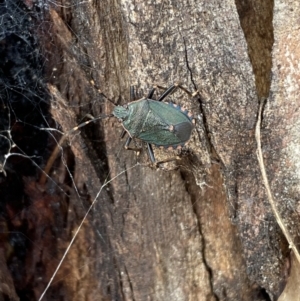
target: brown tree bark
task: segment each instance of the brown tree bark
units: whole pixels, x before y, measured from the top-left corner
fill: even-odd
[[[7,279],[0,291],[11,299],[24,298],[37,301],[42,295],[67,247],[90,205],[97,200],[42,300],[56,300],[274,300],[278,298],[286,284],[290,261],[288,245],[275,219],[266,194],[256,154],[255,126],[257,122],[260,97],[268,97],[271,84],[271,95],[263,110],[262,143],[267,173],[270,177],[271,188],[296,243],[299,217],[297,209],[297,173],[291,166],[297,167],[297,139],[293,139],[297,122],[297,93],[282,92],[280,82],[290,75],[287,65],[295,58],[275,64],[285,57],[279,45],[289,45],[289,37],[285,43],[279,42],[281,13],[275,6],[274,20],[275,43],[273,53],[273,77],[270,83],[271,62],[273,2],[243,1],[109,1],[96,1],[68,2],[64,1],[44,4],[42,12],[37,12],[37,3],[23,1],[28,14],[43,16],[42,20],[37,18],[33,32],[38,39],[45,72],[39,83],[48,90],[52,120],[44,131],[49,133],[47,151],[36,175],[23,177],[24,194],[31,205],[20,210],[17,220],[8,214],[10,222],[4,221],[11,233],[15,227],[26,224],[24,234],[31,242],[24,259],[25,271],[23,281],[12,282],[16,273],[11,272],[15,249],[7,256],[8,243],[2,243],[7,263],[0,276]],[[192,99],[179,91],[168,98],[192,111],[196,120],[196,125],[186,153],[181,154],[176,161],[165,165],[166,170],[150,166],[145,147],[139,140],[135,143],[143,148],[139,153],[123,150],[124,142],[118,138],[123,129],[116,119],[110,118],[91,123],[76,132],[68,132],[85,119],[87,114],[95,116],[112,113],[113,103],[124,104],[129,101],[129,87],[134,84],[144,96],[153,84],[168,85],[179,81],[192,92],[198,91],[199,95]],[[155,154],[157,161],[175,156],[155,148]],[[48,170],[47,163],[57,147],[58,153]],[[288,153],[286,146],[295,140]],[[63,135],[49,129],[59,128]],[[297,53],[294,48],[288,53]]]

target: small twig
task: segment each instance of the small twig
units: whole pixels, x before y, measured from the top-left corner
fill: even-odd
[[[255,134],[257,145],[257,156],[264,184],[265,186],[268,198],[270,204],[278,225],[279,225],[284,235],[288,242],[290,247],[293,251],[299,263],[300,263],[300,256],[295,244],[294,244],[293,240],[278,211],[272,195],[271,189],[269,183],[266,172],[262,154],[260,133],[262,114],[262,110],[265,102],[263,99],[260,103],[257,122],[256,127]]]

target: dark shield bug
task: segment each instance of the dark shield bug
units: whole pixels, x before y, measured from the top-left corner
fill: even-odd
[[[156,100],[152,99],[155,89],[154,87],[149,93],[147,97],[131,102],[124,106],[116,106],[112,113],[112,115],[119,119],[122,123],[124,130],[122,136],[127,132],[129,136],[125,144],[125,148],[127,148],[134,137],[147,143],[148,154],[152,163],[155,163],[155,159],[151,145],[172,149],[181,148],[190,139],[192,131],[194,127],[194,120],[192,114],[185,109],[172,103],[161,102],[162,100],[172,93],[173,93],[175,89],[180,88],[191,96],[193,96],[191,93],[181,86],[177,84],[171,86]]]

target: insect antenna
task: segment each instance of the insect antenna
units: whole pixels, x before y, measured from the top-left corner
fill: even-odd
[[[79,129],[93,122],[103,119],[104,119],[115,116],[112,114],[100,114],[99,116],[95,117],[94,117],[90,114],[88,114],[85,116],[91,118],[91,120],[89,120],[78,125],[72,129],[67,132],[64,136],[68,136],[73,133],[77,131]]]
[[[98,89],[98,93],[104,97],[104,98],[110,102],[115,106],[117,106],[117,104],[103,93],[100,89]]]

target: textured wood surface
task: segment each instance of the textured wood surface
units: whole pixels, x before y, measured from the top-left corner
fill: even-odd
[[[255,1],[240,2],[226,1],[133,1],[129,0],[111,1],[53,2],[41,12],[45,18],[36,27],[34,33],[38,39],[44,64],[44,77],[42,83],[48,92],[52,127],[59,127],[64,134],[84,120],[87,115],[110,114],[115,104],[126,104],[129,100],[129,87],[134,84],[141,95],[146,95],[153,84],[166,86],[179,81],[192,92],[199,91],[198,97],[191,99],[184,93],[176,92],[169,99],[191,110],[196,120],[196,126],[186,152],[176,161],[165,165],[170,171],[150,167],[145,147],[137,140],[137,146],[142,148],[141,152],[125,151],[119,137],[122,131],[121,125],[114,117],[90,124],[66,138],[52,168],[44,179],[39,170],[35,177],[23,177],[24,192],[31,205],[21,210],[19,220],[8,224],[10,232],[21,223],[32,225],[23,233],[33,241],[25,258],[27,270],[23,283],[16,282],[14,288],[8,277],[7,284],[12,292],[2,294],[16,298],[15,288],[20,296],[30,295],[27,300],[38,300],[91,202],[98,196],[95,205],[43,300],[177,300],[276,300],[284,287],[289,268],[288,247],[275,221],[266,197],[256,156],[255,127],[257,119],[259,97],[267,95],[270,87],[271,47],[273,40],[271,21],[273,3],[266,1],[263,8]],[[285,198],[297,199],[297,185],[286,181],[282,173],[294,175],[294,170],[289,166],[296,166],[297,140],[283,162],[279,151],[295,137],[285,130],[297,123],[297,91],[293,94],[278,91],[266,105],[262,131],[264,152],[275,195],[282,194],[284,183],[295,189],[285,194]],[[289,57],[279,46],[272,56],[277,61],[285,57],[287,61],[273,65],[272,91],[277,91],[276,78],[288,78],[288,71]],[[62,136],[54,133],[49,139],[43,167]],[[175,155],[155,148],[156,159],[161,160]],[[297,221],[297,210],[283,203],[282,208]],[[26,0],[25,6],[34,12],[37,5]],[[8,267],[1,272],[11,277],[8,262]],[[286,42],[282,44],[275,39],[276,46],[289,44],[289,35]],[[287,94],[294,96],[288,104]]]

